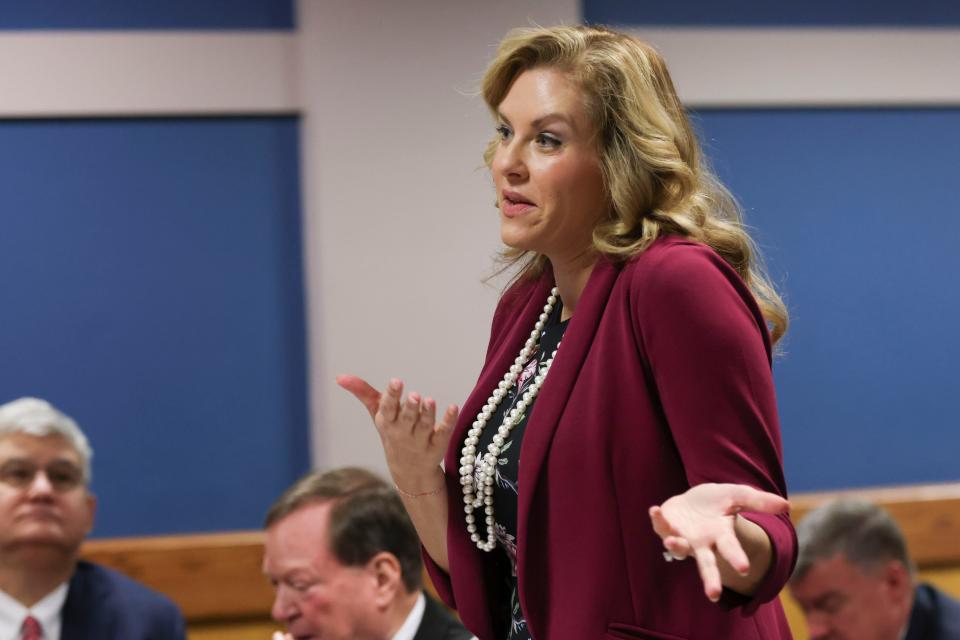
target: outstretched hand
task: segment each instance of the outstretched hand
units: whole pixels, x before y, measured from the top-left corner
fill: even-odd
[[[724,583],[718,563],[718,554],[740,577],[748,576],[753,568],[739,537],[737,512],[746,511],[777,514],[789,510],[789,503],[785,498],[744,485],[707,483],[692,487],[682,494],[672,497],[661,505],[651,507],[649,511],[654,530],[661,538],[670,558],[680,560],[693,556],[696,560],[706,596],[713,602],[719,599]]]
[[[403,400],[403,383],[397,379],[392,379],[383,393],[359,377],[348,375],[341,375],[336,378],[337,384],[352,394],[365,406],[375,425],[382,442],[388,465],[395,481],[409,491],[419,491],[423,483],[436,485],[436,470],[443,458],[459,414],[459,410],[456,405],[449,406],[438,421],[435,400],[411,391]]]

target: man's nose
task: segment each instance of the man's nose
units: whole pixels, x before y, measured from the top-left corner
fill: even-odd
[[[276,590],[273,604],[271,608],[271,616],[277,623],[287,623],[296,613],[296,608],[292,599],[287,597],[285,585],[278,585]]]
[[[42,469],[38,469],[35,473],[33,478],[28,487],[28,493],[32,496],[44,496],[51,495],[55,492],[46,472]]]
[[[810,640],[827,640],[830,636],[830,626],[825,618],[816,614],[807,617],[807,624]]]

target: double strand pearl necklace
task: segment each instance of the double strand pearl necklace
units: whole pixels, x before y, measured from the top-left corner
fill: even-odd
[[[522,418],[527,408],[536,397],[556,356],[556,349],[546,362],[542,373],[537,373],[533,382],[524,393],[514,408],[509,411],[487,449],[487,453],[478,459],[477,447],[485,427],[510,388],[517,382],[527,362],[538,345],[544,329],[557,301],[558,289],[554,286],[534,328],[513,364],[490,396],[472,424],[461,452],[460,470],[466,525],[472,541],[483,551],[492,551],[496,546],[493,488],[498,461],[501,449],[513,428]],[[482,507],[484,511],[487,536],[485,541],[480,537],[474,512]],[[480,471],[480,487],[478,487],[474,474],[476,466]]]

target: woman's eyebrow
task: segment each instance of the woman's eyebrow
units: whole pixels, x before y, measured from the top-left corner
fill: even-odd
[[[552,112],[537,118],[531,122],[531,128],[539,128],[553,121],[558,121],[565,124],[576,132],[577,128],[573,120],[567,114],[560,112]],[[513,126],[510,121],[502,112],[498,110],[497,117],[508,125]]]
[[[538,118],[531,123],[534,128],[538,128],[550,122],[558,121],[567,125],[572,129],[576,130],[576,126],[571,118],[565,114],[560,112],[552,112]]]

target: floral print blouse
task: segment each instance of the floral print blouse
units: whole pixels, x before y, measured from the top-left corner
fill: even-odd
[[[528,420],[536,404],[535,398],[512,430],[508,439],[502,447],[494,482],[495,532],[500,548],[492,553],[505,553],[510,574],[504,576],[504,587],[510,594],[510,628],[505,640],[532,640],[519,602],[516,567],[518,515],[518,485],[520,448]],[[569,321],[560,322],[562,303],[558,300],[544,328],[538,347],[526,363],[516,385],[511,387],[488,422],[479,442],[478,452],[485,452],[508,412],[513,409],[526,390],[533,384],[535,376],[543,372],[553,352],[557,349]],[[481,526],[480,534],[482,538],[486,537],[486,532]],[[479,482],[479,464],[475,473]]]

